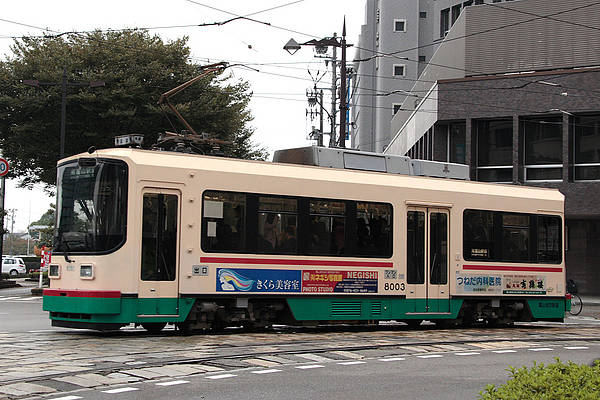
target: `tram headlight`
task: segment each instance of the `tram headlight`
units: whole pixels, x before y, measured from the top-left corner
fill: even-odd
[[[80,268],[80,278],[85,279],[93,279],[93,265],[81,265]]]
[[[49,267],[48,276],[51,278],[60,278],[60,265],[52,265],[52,263]]]

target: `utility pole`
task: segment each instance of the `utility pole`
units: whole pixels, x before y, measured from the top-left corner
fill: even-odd
[[[329,147],[336,147],[336,112],[337,84],[337,46],[332,46],[332,56],[331,60],[332,66],[332,89],[331,120],[331,125]],[[333,40],[337,43],[337,33],[333,33]]]
[[[347,84],[346,73],[347,75],[346,66],[346,29],[345,16],[343,26],[341,42],[341,62],[340,103],[340,130],[339,145],[341,148],[345,148],[346,124],[346,100]]]
[[[37,80],[23,80],[20,82],[26,85],[35,87],[46,86],[61,86],[61,109],[60,132],[60,159],[64,158],[65,154],[66,128],[66,116],[67,94],[67,87],[82,87],[87,86],[91,88],[105,86],[105,81],[93,81],[86,83],[68,82],[66,68],[63,68],[63,70],[61,82],[57,83],[53,82],[41,82]]]
[[[318,58],[326,58],[326,66],[328,61],[332,63],[331,104],[331,114],[329,115],[331,124],[329,147],[336,147],[339,143],[339,147],[345,147],[346,115],[347,104],[346,99],[347,84],[346,79],[346,48],[353,45],[346,43],[346,26],[344,17],[342,37],[338,42],[337,33],[333,33],[333,37],[329,37],[321,39],[313,39],[303,43],[299,43],[293,39],[290,39],[283,48],[291,54],[295,54],[303,46],[313,46]],[[339,142],[336,137],[336,123],[337,103],[337,67],[338,63],[337,56],[337,46],[342,48],[341,72],[340,99],[340,125]],[[332,47],[332,57],[326,56],[328,47]]]
[[[323,146],[323,135],[324,123],[323,116],[324,112],[323,99],[323,90],[319,90],[319,108],[320,112],[319,121],[319,125],[320,133],[318,141],[318,146]]]

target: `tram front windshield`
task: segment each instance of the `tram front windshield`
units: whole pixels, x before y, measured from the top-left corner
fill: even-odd
[[[124,162],[113,160],[87,158],[63,164],[58,168],[57,185],[57,225],[54,238],[54,249],[55,253],[82,254],[100,254],[114,251],[124,243],[126,235],[127,185],[128,169]]]

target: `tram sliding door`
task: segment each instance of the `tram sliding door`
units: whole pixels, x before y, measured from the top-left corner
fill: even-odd
[[[179,312],[178,295],[179,229],[179,211],[180,195],[176,190],[154,189],[143,190],[143,196],[140,275],[139,292],[139,303],[138,316],[177,316]]]
[[[449,313],[449,288],[448,279],[449,257],[448,247],[449,243],[449,213],[447,209],[429,208],[422,208],[410,207],[407,213],[407,299],[412,299],[414,308],[409,311],[416,313]]]

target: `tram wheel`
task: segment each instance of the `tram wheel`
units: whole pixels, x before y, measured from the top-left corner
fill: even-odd
[[[412,319],[410,320],[406,320],[402,322],[404,322],[410,327],[408,328],[414,329],[420,326],[423,321],[424,320],[416,319]]]
[[[147,323],[141,324],[143,328],[147,331],[151,333],[158,333],[162,331],[166,325],[166,323],[162,322],[158,322],[156,323]]]

